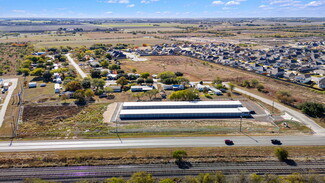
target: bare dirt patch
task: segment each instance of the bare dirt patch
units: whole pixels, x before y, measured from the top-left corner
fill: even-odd
[[[149,58],[149,61],[143,62],[135,62],[127,60],[122,62],[122,68],[128,72],[130,72],[134,67],[139,73],[144,72],[149,72],[152,74],[157,74],[164,71],[182,72],[190,81],[211,81],[217,77],[219,77],[225,81],[230,81],[240,83],[246,80],[256,79],[264,85],[266,90],[270,93],[267,94],[263,94],[259,92],[258,93],[263,96],[271,98],[275,98],[276,91],[285,90],[291,92],[292,96],[296,98],[298,103],[305,101],[312,101],[325,103],[325,99],[324,94],[314,93],[308,88],[294,84],[289,83],[282,81],[276,80],[263,76],[253,73],[229,67],[192,58],[188,57],[180,56],[153,56],[145,58]],[[249,89],[251,90],[257,92],[256,89]]]

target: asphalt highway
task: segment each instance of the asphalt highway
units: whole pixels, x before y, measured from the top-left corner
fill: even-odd
[[[243,136],[215,137],[185,137],[163,138],[145,138],[105,139],[77,140],[66,140],[32,141],[13,141],[13,143],[7,142],[0,142],[0,152],[13,152],[36,151],[49,151],[64,150],[109,149],[156,148],[183,147],[222,147],[227,146],[224,142],[225,139],[229,139],[233,141],[235,146],[274,146],[270,140],[273,139],[279,139],[284,146],[302,146],[325,145],[325,136],[318,135],[308,136],[250,136],[243,134]]]

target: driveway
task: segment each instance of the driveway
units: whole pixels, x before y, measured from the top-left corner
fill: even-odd
[[[274,107],[289,114],[311,129],[313,130],[316,135],[324,135],[325,137],[325,129],[320,126],[315,122],[311,119],[305,115],[301,113],[283,105],[277,102],[273,101],[257,95],[241,89],[235,87],[234,90],[241,93],[255,98],[267,104],[272,106],[274,102]],[[224,84],[227,86],[228,86],[226,83]]]
[[[70,53],[65,55],[69,61],[75,68],[79,74],[82,78],[86,78],[87,76],[87,75],[79,66],[75,61],[71,58]]]
[[[12,84],[9,88],[7,92],[8,92],[4,102],[1,108],[0,115],[0,127],[2,126],[6,112],[8,106],[11,99],[13,93],[17,86],[18,80],[18,78],[15,78],[11,79],[5,79],[4,82],[11,82]]]

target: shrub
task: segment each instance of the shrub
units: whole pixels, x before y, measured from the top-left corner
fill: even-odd
[[[314,102],[305,102],[301,104],[300,103],[299,108],[303,113],[308,115],[309,116],[314,117],[318,117],[320,118],[325,117],[325,106],[323,104]]]
[[[278,147],[277,149],[276,147],[274,154],[275,152],[275,156],[281,161],[284,161],[288,159],[288,151],[280,147]]]
[[[185,158],[187,156],[187,152],[183,150],[177,150],[172,153],[172,157],[179,161],[182,161],[184,157]]]

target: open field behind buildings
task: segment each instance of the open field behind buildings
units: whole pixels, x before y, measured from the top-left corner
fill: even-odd
[[[263,76],[249,72],[225,66],[218,64],[208,62],[188,57],[178,56],[153,56],[147,57],[150,61],[140,62],[136,62],[127,60],[122,61],[122,68],[128,72],[130,72],[134,67],[140,73],[145,72],[149,72],[152,74],[157,74],[161,72],[166,71],[180,72],[184,73],[184,77],[188,78],[191,81],[212,81],[214,78],[219,77],[226,81],[236,81],[241,82],[244,80],[256,79],[261,82],[269,93],[265,94],[260,93],[260,95],[267,97],[275,98],[275,93],[282,90],[289,91],[297,100],[297,102],[308,101],[312,101],[325,103],[325,99],[324,94],[320,94],[312,92],[309,88],[304,87],[289,83],[276,80]],[[247,89],[250,90],[256,90],[254,89]]]

